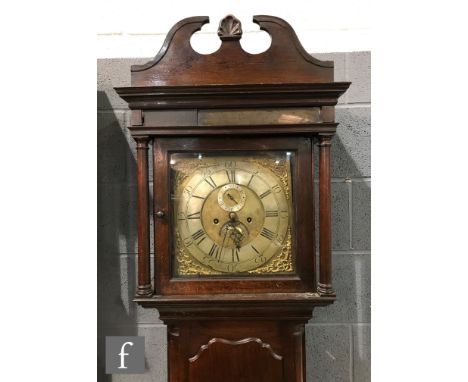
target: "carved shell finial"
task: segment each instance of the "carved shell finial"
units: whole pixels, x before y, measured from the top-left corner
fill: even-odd
[[[218,35],[222,41],[232,41],[239,40],[242,36],[242,30],[240,21],[236,17],[232,15],[228,15],[221,20],[219,26],[218,31]]]

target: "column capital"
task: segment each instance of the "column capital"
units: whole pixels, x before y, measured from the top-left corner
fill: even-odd
[[[150,137],[145,135],[146,136],[133,136],[133,138],[135,141],[137,145],[136,146],[137,149],[148,149],[148,144],[151,138]]]
[[[331,141],[334,135],[335,134],[320,134],[318,135],[319,143],[318,141],[318,146],[321,147],[331,146]]]

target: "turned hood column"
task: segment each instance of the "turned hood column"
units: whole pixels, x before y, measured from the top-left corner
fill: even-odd
[[[137,204],[138,234],[138,282],[137,295],[146,296],[152,294],[150,267],[150,246],[149,223],[149,188],[148,165],[148,144],[151,139],[147,136],[136,136],[134,138],[137,144]]]
[[[319,241],[320,249],[319,253],[320,257],[319,262],[319,281],[317,290],[321,295],[334,296],[335,293],[332,287],[332,270],[331,247],[331,197],[330,152],[332,135],[325,135],[319,134],[319,222]]]

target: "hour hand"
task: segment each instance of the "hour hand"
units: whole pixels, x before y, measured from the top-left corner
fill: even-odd
[[[229,199],[233,201],[234,203],[238,204],[238,203],[232,195],[228,193],[227,195]]]

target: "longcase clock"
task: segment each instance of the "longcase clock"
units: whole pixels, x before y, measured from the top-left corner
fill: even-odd
[[[312,316],[313,307],[331,304],[335,299],[331,278],[330,146],[337,124],[334,119],[334,105],[351,83],[333,82],[333,62],[316,60],[304,50],[290,25],[280,18],[269,16],[255,16],[252,20],[271,36],[271,46],[261,54],[247,54],[241,47],[242,28],[239,20],[230,14],[220,22],[218,34],[223,43],[217,52],[206,55],[195,52],[190,45],[190,37],[209,21],[208,17],[193,17],[182,20],[171,29],[161,49],[154,59],[146,64],[131,66],[131,87],[115,88],[131,109],[130,131],[136,142],[138,174],[138,285],[135,301],[144,307],[159,310],[160,317],[168,327],[168,369],[170,382],[305,381],[304,326]],[[154,219],[155,254],[154,267],[150,266],[150,219]],[[153,201],[149,200],[149,171],[153,172]],[[314,173],[314,152],[319,149],[319,174]],[[319,185],[318,206],[315,202],[314,182],[318,178]],[[148,148],[152,145],[153,158],[148,158]],[[320,219],[315,222],[316,208]]]

